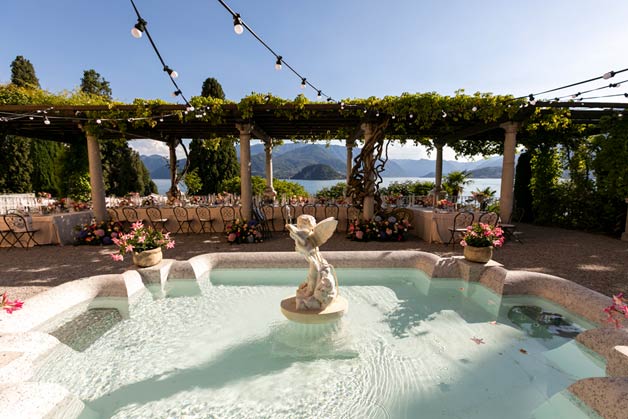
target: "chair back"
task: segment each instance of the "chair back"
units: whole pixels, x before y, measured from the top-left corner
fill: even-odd
[[[107,210],[108,216],[110,221],[120,221],[120,218],[117,212],[114,208],[107,208]]]
[[[499,220],[499,215],[495,212],[485,212],[480,215],[478,221],[480,223],[491,225],[489,226],[494,227],[498,224]]]
[[[229,223],[234,221],[237,218],[239,218],[239,209],[236,209],[236,207],[230,206],[222,206],[220,209],[220,213],[222,220],[225,225]]]
[[[4,220],[6,224],[10,231],[15,232],[25,232],[31,230],[29,222],[20,214],[15,212],[9,213],[4,215]]]
[[[454,229],[462,229],[467,227],[468,226],[472,225],[474,217],[474,215],[472,212],[468,212],[464,211],[466,212],[458,212],[454,218],[454,223],[453,225]]]
[[[284,224],[295,224],[296,222],[297,215],[295,206],[291,204],[286,204],[281,207],[282,216]]]
[[[339,214],[339,208],[337,204],[327,204],[325,207],[325,218],[333,217],[334,219],[338,220]]]
[[[392,211],[392,213],[398,221],[407,220],[411,225],[413,220],[414,214],[411,209],[403,208],[398,208]]]
[[[207,221],[211,220],[211,213],[209,207],[205,206],[198,206],[196,209],[196,213],[200,221]]]
[[[132,223],[139,221],[139,217],[137,211],[132,207],[125,207],[121,210],[127,222]]]
[[[188,221],[188,213],[186,208],[180,206],[176,206],[174,207],[173,208],[173,212],[175,217],[177,221],[181,222],[184,221]]]
[[[276,230],[275,229],[274,221],[274,206],[269,204],[263,204],[260,208],[260,209],[266,220],[268,224],[268,228],[272,231]]]
[[[302,213],[305,214],[310,215],[316,219],[316,206],[313,204],[305,204],[302,208]]]
[[[152,206],[145,209],[148,217],[151,222],[154,222],[159,221],[157,222],[163,221],[163,217],[161,212],[159,208]]]

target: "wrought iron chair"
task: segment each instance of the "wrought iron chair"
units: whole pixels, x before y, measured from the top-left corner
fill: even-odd
[[[187,234],[191,232],[191,224],[193,219],[189,217],[188,213],[186,208],[179,206],[173,207],[173,212],[176,220],[178,224],[178,229],[173,233],[178,234],[176,233],[180,232],[184,234]]]
[[[302,213],[305,214],[310,215],[316,219],[316,206],[313,204],[305,204],[302,208]]]
[[[151,225],[155,230],[159,230],[163,232],[168,232],[168,231],[165,225],[168,221],[168,218],[164,217],[163,216],[160,209],[154,206],[146,207],[146,213],[148,217],[149,221]]]
[[[281,207],[281,209],[283,222],[285,231],[285,225],[290,224],[296,224],[296,217],[297,219],[296,209],[294,205],[290,204],[286,204]]]
[[[123,207],[122,210],[125,220],[124,219],[125,230],[126,230],[130,229],[131,225],[137,222],[143,222],[143,221],[139,216],[135,208],[131,207]]]
[[[327,204],[324,209],[324,212],[325,218],[333,217],[334,219],[339,220],[339,208],[337,204]],[[339,225],[338,224],[335,231],[339,231]]]
[[[273,205],[269,204],[263,204],[260,208],[260,209],[266,220],[270,231],[276,231],[275,222],[274,212],[275,208]]]
[[[499,222],[499,215],[495,212],[485,212],[480,215],[480,216],[478,220],[479,223],[489,224],[492,228],[493,227],[497,226]]]
[[[118,222],[122,222],[115,208],[107,208],[107,213],[110,221]]]
[[[523,244],[519,236],[523,233],[517,230],[517,223],[521,222],[521,219],[523,219],[524,211],[526,211],[522,208],[516,208],[512,213],[508,222],[499,224],[503,231],[506,239],[514,240],[521,244]]]
[[[239,207],[227,206],[222,206],[220,209],[220,214],[223,224],[223,232],[226,231],[227,226],[235,221],[240,215],[240,211]]]
[[[463,235],[466,231],[466,227],[471,225],[473,223],[474,215],[472,212],[458,212],[454,218],[453,226],[448,229],[451,234],[450,238],[446,245],[452,244],[454,248],[456,243],[455,238],[456,235]]]
[[[17,247],[18,245],[23,248],[28,249],[32,241],[35,245],[39,245],[33,236],[39,231],[32,228],[27,221],[21,214],[15,213],[10,213],[3,216],[8,229],[3,235],[5,241],[11,246],[8,247]],[[13,240],[10,239],[12,235]],[[24,242],[26,239],[26,245]]]
[[[199,232],[204,233],[215,232],[213,225],[214,220],[211,216],[211,212],[209,206],[200,206],[196,208],[196,213],[200,224],[200,228]],[[207,225],[207,231],[205,228]]]

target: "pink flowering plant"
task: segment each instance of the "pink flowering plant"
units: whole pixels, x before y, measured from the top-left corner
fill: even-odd
[[[148,250],[160,248],[172,249],[175,245],[175,241],[170,237],[170,233],[163,233],[149,226],[145,226],[141,221],[132,224],[130,233],[120,235],[112,240],[117,247],[119,252],[112,254],[112,258],[117,261],[122,261],[125,253],[139,253]]]
[[[503,244],[505,239],[503,234],[503,230],[499,227],[492,227],[491,225],[483,223],[475,223],[472,225],[467,227],[466,231],[460,243],[461,246],[484,247],[501,247]]]
[[[259,228],[259,224],[255,220],[245,221],[237,219],[226,227],[227,241],[232,244],[263,242],[263,235]]]
[[[0,310],[3,310],[10,314],[14,311],[21,309],[23,305],[23,301],[16,299],[12,301],[8,298],[7,292],[2,293],[2,298],[0,302]]]
[[[411,226],[407,219],[397,220],[395,216],[383,217],[378,215],[373,219],[368,221],[356,219],[351,222],[348,227],[347,238],[356,241],[368,241],[372,240],[387,241],[402,241],[406,239],[406,235]]]
[[[614,324],[616,328],[621,328],[622,318],[628,319],[628,303],[624,296],[623,292],[618,294],[613,296],[613,302],[610,306],[606,307],[603,311],[607,314],[607,321]]]
[[[75,245],[109,245],[113,244],[113,240],[123,234],[123,227],[121,222],[117,221],[108,221],[96,222],[94,219],[90,224],[86,224],[75,227],[76,232],[75,239]]]

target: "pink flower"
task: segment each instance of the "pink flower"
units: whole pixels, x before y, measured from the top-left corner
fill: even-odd
[[[102,229],[98,229],[94,231],[94,233],[96,236],[103,237],[105,235],[105,231]]]
[[[362,239],[364,234],[363,232],[359,230],[358,232],[357,230],[355,234],[356,238],[356,239],[360,240]]]
[[[14,311],[21,309],[23,305],[23,301],[21,301],[17,299],[12,301],[8,299],[7,292],[3,292],[2,299],[0,303],[0,309],[2,309],[6,311],[6,312],[10,314]]]
[[[143,224],[141,220],[138,221],[132,224],[132,230],[137,230],[143,227]]]
[[[125,252],[132,252],[134,248],[134,246],[130,244],[128,244],[125,248]]]
[[[174,240],[170,240],[166,245],[167,250],[168,249],[171,249],[175,247],[175,242]]]
[[[460,243],[460,245],[464,247],[468,245],[467,244],[465,240],[462,240]]]
[[[227,238],[229,242],[231,242],[235,241],[236,237],[236,234],[234,233],[230,233]]]
[[[123,261],[123,255],[119,254],[115,253],[117,254],[111,254],[113,260],[116,261]]]

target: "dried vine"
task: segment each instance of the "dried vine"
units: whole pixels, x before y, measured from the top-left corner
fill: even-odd
[[[385,141],[385,131],[388,121],[377,124],[372,124],[373,132],[370,141],[366,141],[359,155],[355,157],[350,179],[347,188],[347,194],[351,197],[353,205],[361,209],[363,208],[364,198],[369,195],[369,191],[373,191],[375,202],[375,213],[380,211],[382,202],[379,193],[379,186],[383,180],[381,174],[388,159],[387,153],[389,141]]]

